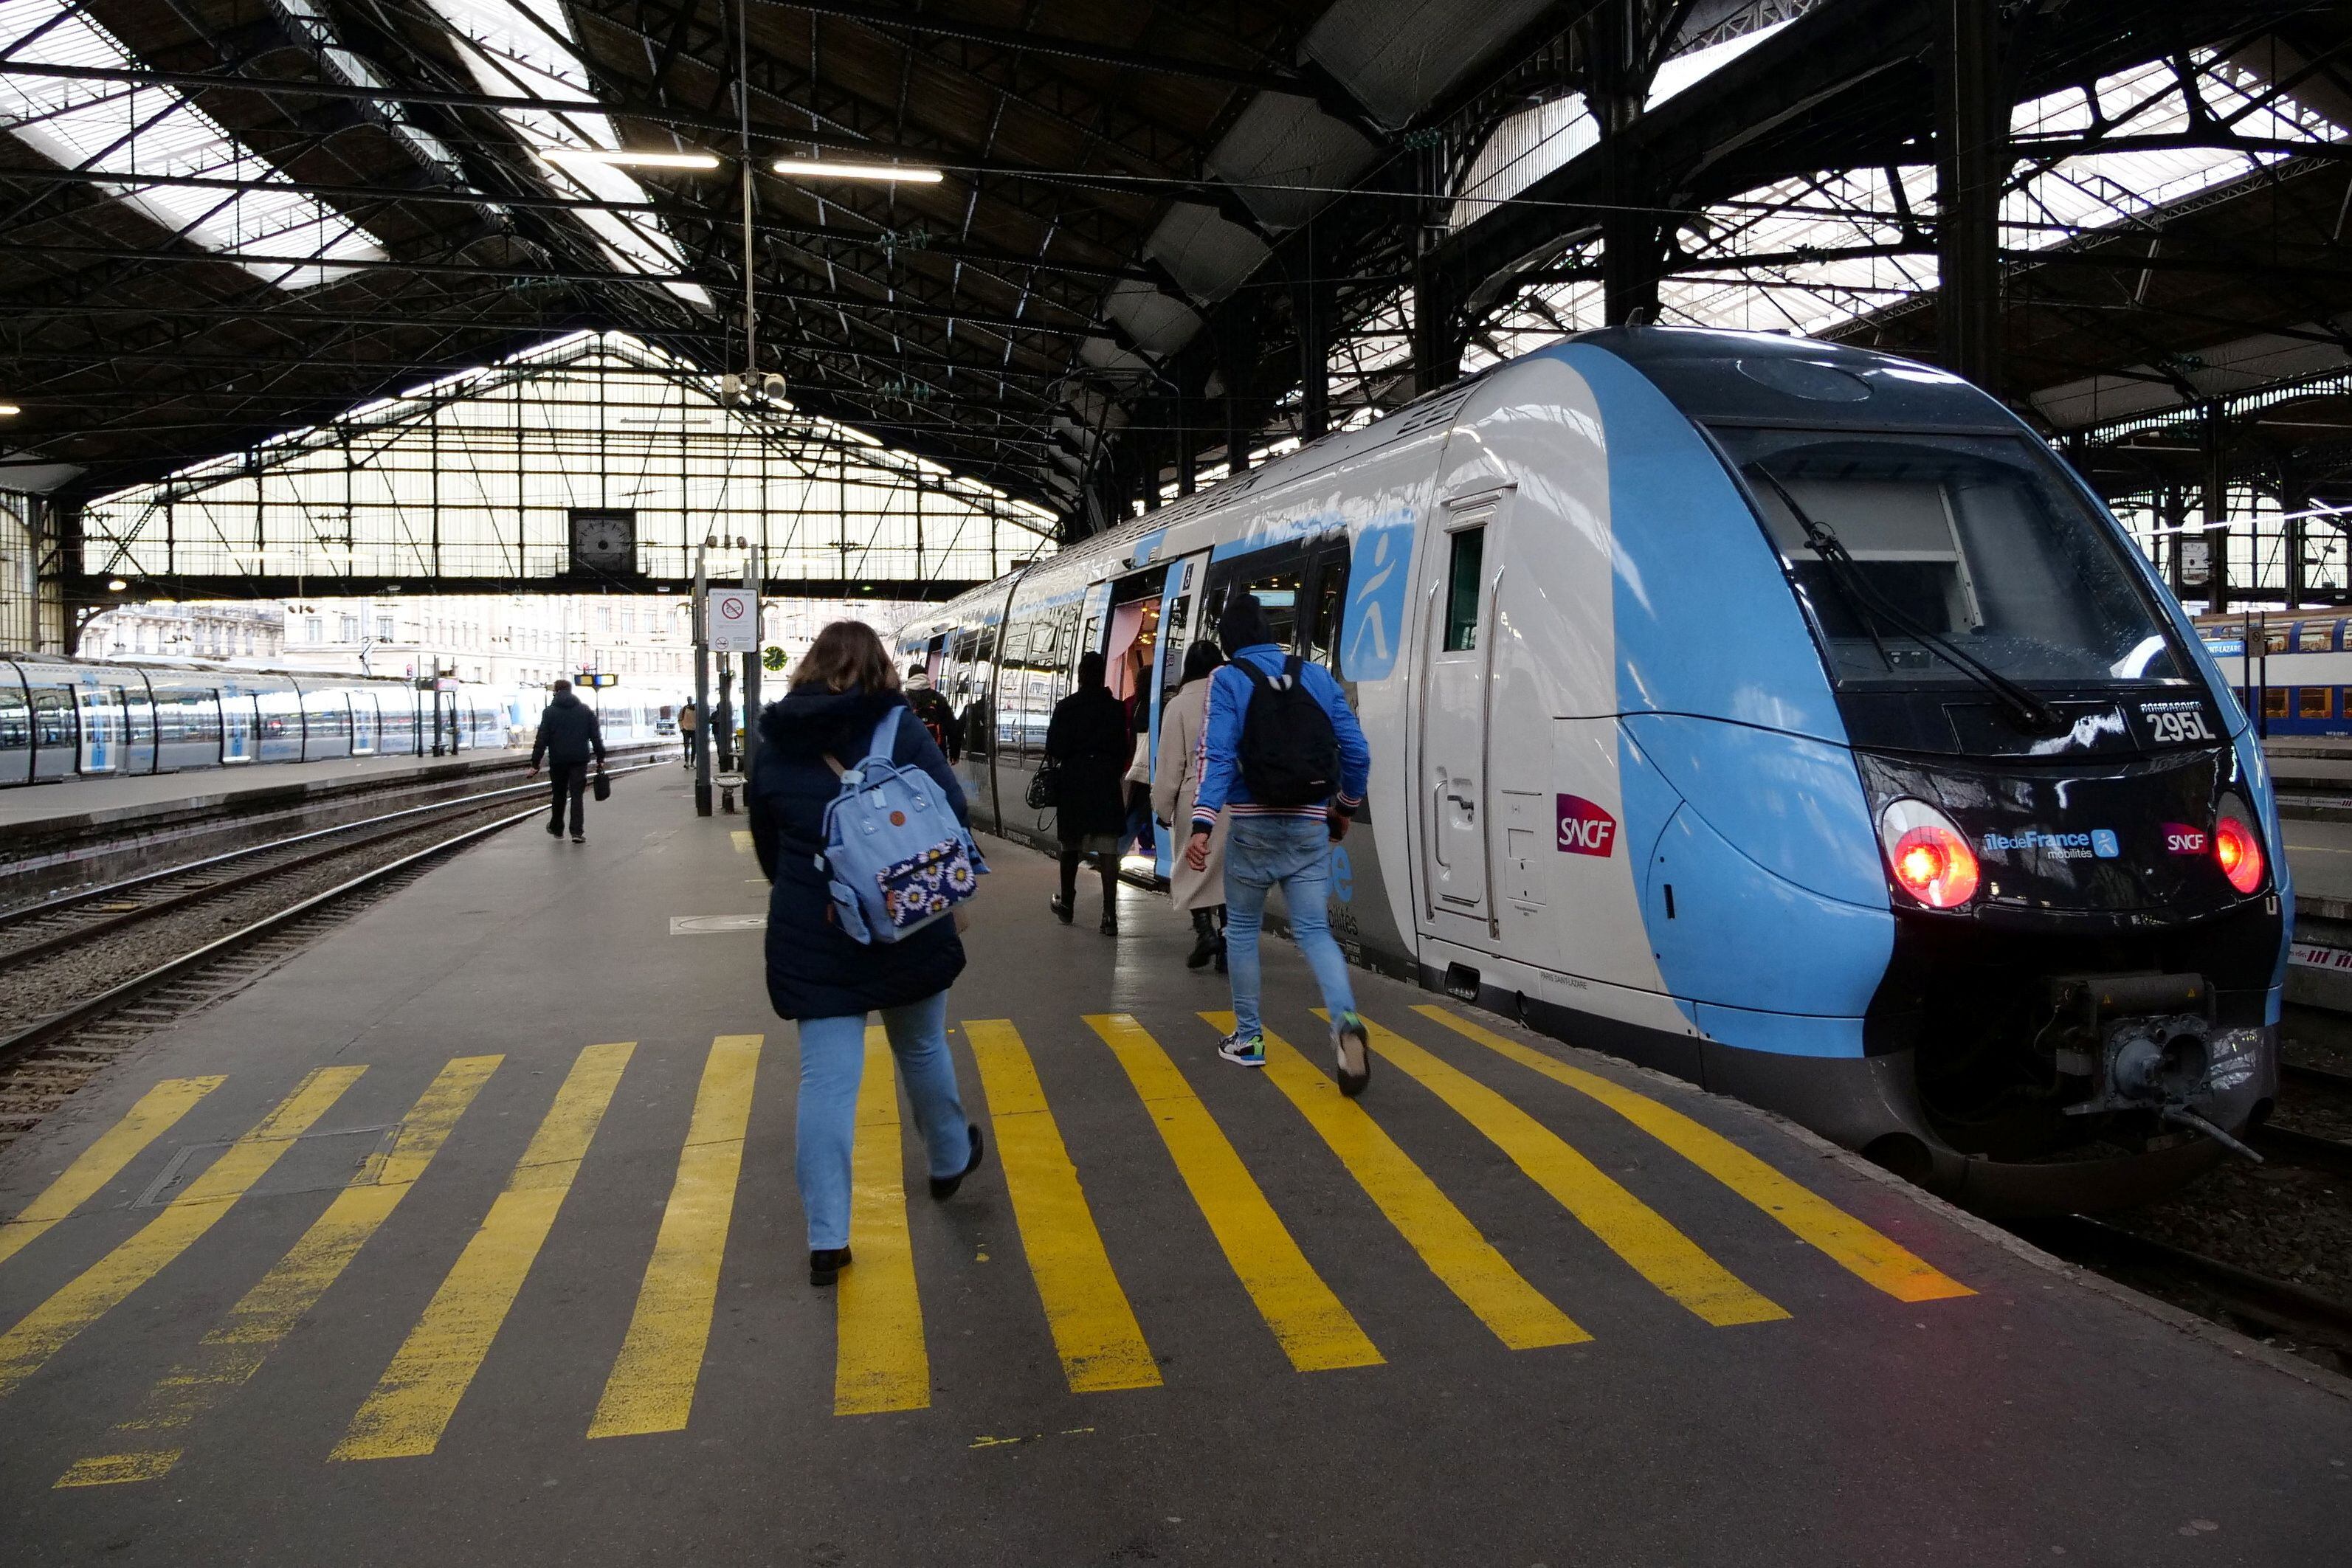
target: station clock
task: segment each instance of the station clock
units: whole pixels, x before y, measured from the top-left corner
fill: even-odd
[[[572,570],[608,573],[635,570],[635,531],[633,509],[573,508],[571,513],[571,550]]]

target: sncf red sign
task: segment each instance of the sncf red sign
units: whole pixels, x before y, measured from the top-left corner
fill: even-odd
[[[2202,855],[2209,852],[2210,835],[2205,830],[2186,824],[2168,821],[2161,826],[2168,852],[2181,855]]]
[[[1557,797],[1557,848],[1563,852],[1607,857],[1612,853],[1618,827],[1617,820],[1601,805],[1577,796],[1562,793]]]

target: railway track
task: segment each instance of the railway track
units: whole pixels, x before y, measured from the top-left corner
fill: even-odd
[[[432,841],[188,946],[68,1006],[0,1034],[0,1147],[32,1126],[63,1100],[148,1035],[244,988],[300,950],[324,928],[421,875],[449,854],[518,823],[544,817],[545,806],[537,801]],[[543,796],[544,785],[531,785],[419,808],[209,859],[203,867],[226,867],[228,875],[197,888],[170,885],[198,870],[184,866],[131,881],[160,895],[142,912],[106,909],[125,884],[89,891],[43,906],[51,917],[80,906],[100,912],[100,921],[60,932],[45,928],[39,909],[0,920],[0,944],[10,927],[33,929],[36,942],[0,948],[0,961],[14,977],[25,952],[54,956],[121,927],[113,922],[183,909],[229,891],[229,875],[247,890],[313,870],[331,858],[356,854],[497,807],[519,794]],[[647,763],[612,770],[616,776],[657,766]],[[346,841],[321,847],[315,841],[331,837]],[[372,826],[378,830],[352,838],[352,830]],[[45,967],[37,956],[28,962],[35,972]]]

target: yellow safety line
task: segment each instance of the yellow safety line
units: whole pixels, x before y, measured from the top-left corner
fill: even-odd
[[[1025,1044],[1009,1020],[966,1020],[963,1026],[980,1070],[1001,1163],[1032,1274],[1072,1392],[1078,1393],[1158,1386],[1163,1379],[1110,1260]]]
[[[743,1146],[763,1037],[751,1034],[715,1037],[708,1056],[671,1193],[625,1338],[587,1433],[590,1438],[680,1430],[688,1425],[709,1333],[743,1154]]]
[[[1783,1319],[1790,1314],[1731,1274],[1670,1222],[1603,1172],[1570,1145],[1494,1090],[1384,1027],[1367,1020],[1371,1042],[1381,1056],[1431,1090],[1496,1145],[1609,1248],[1666,1294],[1712,1325],[1726,1326]]]
[[[1796,1235],[1876,1289],[1907,1302],[1955,1298],[1976,1293],[1872,1228],[1842,1210],[1728,1139],[1664,1104],[1601,1076],[1561,1061],[1438,1007],[1419,1005],[1413,1009],[1463,1036],[1601,1102],[1771,1216]]]
[[[732,830],[730,833],[733,847],[737,852],[747,855],[755,853],[755,842],[751,833],[745,830]]]
[[[0,1396],[4,1396],[40,1368],[47,1358],[168,1265],[218,1221],[366,1070],[362,1066],[314,1069],[257,1124],[235,1142],[152,1220],[57,1292],[0,1338]]]
[[[850,1243],[854,1262],[841,1273],[837,1286],[835,1415],[840,1416],[928,1408],[930,1401],[928,1355],[902,1181],[904,1160],[894,1058],[882,1026],[868,1025],[854,1147]]]
[[[166,1080],[154,1085],[110,1128],[78,1156],[50,1185],[13,1218],[0,1225],[0,1263],[6,1260],[97,1193],[208,1092],[226,1080],[216,1076]]]
[[[509,1179],[331,1454],[335,1460],[359,1460],[431,1454],[494,1341],[554,1222],[634,1049],[634,1041],[592,1045],[581,1051]]]
[[[333,1283],[417,1181],[502,1058],[489,1055],[450,1060],[411,1109],[388,1155],[359,1172],[307,1232],[204,1338],[194,1357],[177,1367],[151,1391],[139,1414],[115,1427],[119,1451],[80,1459],[55,1484],[61,1489],[156,1479],[169,1472],[182,1456],[176,1436],[244,1385]]]
[[[1592,1337],[1524,1279],[1358,1102],[1343,1096],[1328,1075],[1318,1071],[1290,1044],[1267,1031],[1265,1073],[1296,1106],[1432,1271],[1510,1349],[1523,1349],[1589,1342]],[[1232,1012],[1201,1014],[1223,1034],[1235,1027]]]
[[[1349,1312],[1314,1270],[1219,1126],[1160,1045],[1129,1014],[1088,1015],[1086,1020],[1113,1051],[1144,1103],[1188,1188],[1236,1274],[1296,1369],[1305,1371],[1381,1364],[1384,1359]]]

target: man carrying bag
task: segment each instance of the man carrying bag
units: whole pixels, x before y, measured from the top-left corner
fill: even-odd
[[[589,780],[588,767],[592,755],[600,779],[604,774],[605,756],[597,714],[574,695],[569,680],[555,681],[552,697],[541,717],[530,764],[530,777],[537,778],[543,759],[550,765],[551,783],[551,814],[546,830],[551,837],[562,834],[568,801],[572,842],[585,843],[583,793]]]

